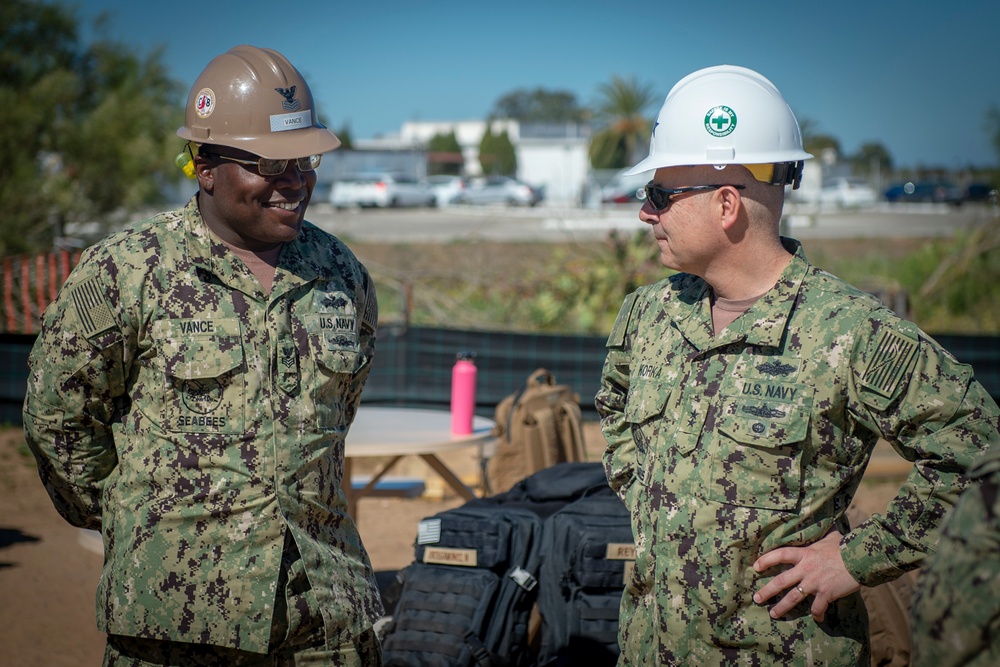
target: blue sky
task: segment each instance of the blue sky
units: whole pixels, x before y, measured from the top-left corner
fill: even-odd
[[[693,2],[614,0],[399,1],[192,1],[87,0],[76,7],[77,15],[87,22],[103,10],[111,12],[106,34],[144,52],[160,44],[172,76],[188,87],[211,58],[242,42],[276,49],[288,57],[308,80],[321,112],[335,130],[348,123],[355,139],[393,133],[407,120],[463,120],[484,118],[499,97],[518,88],[571,91],[582,105],[596,102],[598,87],[616,75],[635,78],[655,89],[658,100],[648,111],[652,118],[672,84],[690,72],[713,64],[737,64],[759,70],[779,87],[800,120],[807,119],[821,132],[838,138],[846,154],[873,140],[886,146],[898,166],[938,165],[953,168],[999,162],[985,130],[987,109],[1000,106],[1000,50],[997,46],[1000,0],[972,0],[946,3],[939,0],[842,0],[838,2],[768,3],[728,0]]]

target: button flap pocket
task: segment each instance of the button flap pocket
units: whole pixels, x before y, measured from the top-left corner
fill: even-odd
[[[319,365],[327,370],[334,373],[342,373],[353,374],[363,365],[364,357],[358,350],[329,349],[319,348],[317,354],[316,359]]]
[[[633,424],[639,424],[645,422],[654,417],[661,415],[670,393],[670,388],[659,382],[642,382],[633,384],[628,391],[624,413],[626,421]]]
[[[740,396],[741,397],[725,397],[719,421],[719,430],[728,437],[741,443],[764,448],[774,448],[802,441],[806,436],[810,420],[811,398],[791,403],[765,399]]]
[[[154,336],[161,335],[159,344],[165,371],[169,376],[184,380],[216,378],[243,366],[244,356],[239,321],[234,319],[217,320],[175,320],[157,323],[154,327]]]
[[[715,443],[710,478],[706,486],[709,500],[740,506],[793,512],[798,506],[802,483],[801,456],[809,425],[811,398],[793,403],[745,396],[724,396],[717,429],[723,436]]]

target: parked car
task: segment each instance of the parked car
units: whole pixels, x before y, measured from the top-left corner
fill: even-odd
[[[650,173],[644,172],[629,176],[624,175],[627,169],[623,169],[612,177],[600,190],[600,199],[602,203],[628,204],[641,205],[641,201],[637,195],[637,191],[645,185],[650,179]]]
[[[455,203],[464,191],[466,187],[465,181],[462,177],[450,175],[436,175],[428,178],[428,182],[435,198],[435,205],[439,207],[447,206]]]
[[[863,178],[851,177],[836,177],[825,181],[819,193],[818,199],[820,204],[831,204],[846,207],[855,207],[871,205],[877,201],[878,197],[877,193]]]
[[[529,206],[534,206],[544,198],[541,190],[513,178],[501,176],[470,182],[457,201],[468,204],[499,204]]]
[[[428,206],[435,205],[435,196],[428,183],[407,175],[398,173],[382,172],[361,174],[333,182],[330,197],[330,203],[337,208],[343,208],[351,206],[368,207]]]
[[[947,181],[936,181],[918,182],[910,181],[890,187],[885,193],[886,200],[890,202],[944,202],[959,205],[963,197],[963,191]]]
[[[985,202],[996,201],[997,193],[996,189],[990,183],[971,183],[966,187],[964,195],[964,200],[970,202]]]

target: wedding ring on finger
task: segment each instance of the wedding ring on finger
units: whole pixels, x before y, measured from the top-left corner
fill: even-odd
[[[803,597],[803,598],[806,597],[806,593],[804,591],[801,586],[797,585],[795,587],[798,591]]]

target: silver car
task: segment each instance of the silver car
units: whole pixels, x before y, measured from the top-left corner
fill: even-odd
[[[330,203],[337,208],[343,208],[355,206],[364,208],[373,207],[435,206],[435,196],[429,184],[406,174],[386,172],[358,174],[352,177],[334,181],[330,192]]]
[[[541,190],[513,178],[502,176],[496,176],[482,180],[470,182],[456,201],[468,204],[503,204],[515,206],[533,206],[539,203],[543,198]]]
[[[450,205],[459,200],[466,187],[465,181],[461,176],[445,175],[437,175],[428,177],[428,182],[435,196],[437,206],[442,207]]]

